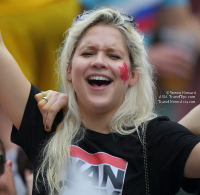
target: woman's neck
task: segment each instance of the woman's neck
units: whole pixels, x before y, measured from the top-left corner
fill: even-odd
[[[83,125],[88,129],[105,134],[109,134],[111,131],[109,126],[110,124],[111,118],[112,120],[112,115],[110,114],[98,114],[81,112],[82,119],[84,124]]]

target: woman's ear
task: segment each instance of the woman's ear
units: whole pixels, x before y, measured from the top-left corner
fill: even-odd
[[[70,81],[71,83],[72,80],[71,67],[70,65],[67,70],[67,77],[68,81]]]
[[[130,76],[129,85],[128,86],[130,87],[134,85],[135,85],[135,84],[137,81],[139,77],[139,73],[138,73],[133,70],[130,71]]]

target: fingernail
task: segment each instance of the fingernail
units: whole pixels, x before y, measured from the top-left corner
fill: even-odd
[[[49,126],[47,124],[45,127],[46,130],[49,130]]]

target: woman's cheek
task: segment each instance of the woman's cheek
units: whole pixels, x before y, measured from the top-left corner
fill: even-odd
[[[126,63],[124,62],[122,66],[123,67],[119,66],[118,67],[120,71],[120,77],[124,83],[125,84],[129,79],[129,69]]]

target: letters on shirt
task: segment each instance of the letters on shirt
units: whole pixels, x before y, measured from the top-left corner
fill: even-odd
[[[68,168],[67,178],[64,183],[60,182],[62,193],[62,195],[68,194],[73,195],[85,194],[90,195],[118,195],[122,194],[123,185],[127,166],[127,162],[123,159],[112,156],[106,153],[100,152],[93,154],[91,154],[79,147],[72,145],[70,155],[70,164]]]

